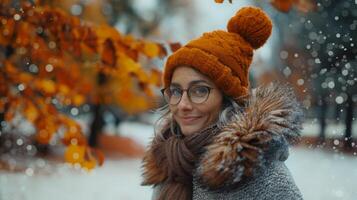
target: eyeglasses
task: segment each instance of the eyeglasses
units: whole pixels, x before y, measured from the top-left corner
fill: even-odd
[[[194,86],[190,87],[187,89],[182,89],[178,87],[174,87],[170,86],[172,87],[165,88],[161,90],[161,92],[166,102],[171,105],[177,105],[181,100],[184,91],[186,91],[189,99],[192,103],[199,104],[205,102],[208,98],[210,91],[215,88],[213,88],[206,86]]]

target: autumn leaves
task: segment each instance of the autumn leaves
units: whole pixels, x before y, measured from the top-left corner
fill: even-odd
[[[115,104],[128,113],[141,112],[153,106],[154,88],[160,86],[160,72],[155,68],[144,69],[139,62],[140,55],[148,60],[166,55],[165,49],[157,43],[136,39],[129,35],[123,35],[113,28],[107,25],[95,25],[85,22],[58,9],[33,5],[31,1],[21,1],[20,7],[13,7],[12,1],[4,1],[0,6],[0,46],[1,50],[0,83],[0,114],[4,117],[0,121],[4,121],[8,124],[15,123],[15,118],[21,117],[27,120],[35,127],[36,131],[34,138],[39,144],[48,144],[53,140],[59,140],[66,145],[65,160],[70,163],[79,165],[85,168],[90,169],[103,162],[104,158],[100,152],[88,146],[88,145],[80,125],[67,114],[60,111],[66,107],[77,107],[86,104]],[[97,79],[99,75],[105,76],[106,82],[98,84]]]

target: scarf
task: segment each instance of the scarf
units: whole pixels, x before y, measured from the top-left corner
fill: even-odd
[[[199,157],[204,151],[204,147],[211,143],[213,138],[218,131],[217,125],[211,125],[211,126],[197,133],[187,136],[173,134],[170,130],[164,131],[162,135],[155,137],[152,142],[151,147],[144,157],[143,164],[145,181],[141,185],[154,185],[160,182],[161,188],[158,200],[192,200],[192,188],[193,172]],[[154,168],[159,170],[150,170]]]

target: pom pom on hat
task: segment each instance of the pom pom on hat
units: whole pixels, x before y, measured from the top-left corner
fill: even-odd
[[[270,19],[261,9],[254,7],[244,7],[237,12],[235,16],[231,18],[227,25],[228,32],[237,33],[242,37],[249,43],[250,43],[253,48],[256,49],[262,46],[266,42],[270,35],[272,30],[272,23]]]

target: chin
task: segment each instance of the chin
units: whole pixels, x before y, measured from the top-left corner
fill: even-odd
[[[179,126],[182,127],[181,130],[183,135],[191,135],[195,133],[200,132],[203,128],[203,126],[199,126],[196,125],[192,126]]]
[[[185,135],[191,135],[195,133],[199,132],[205,127],[205,123],[206,124],[204,119],[199,119],[201,120],[198,120],[191,124],[178,123],[181,129],[182,134]]]
[[[198,127],[182,126],[180,124],[181,131],[183,135],[190,135],[200,130],[199,129]]]

